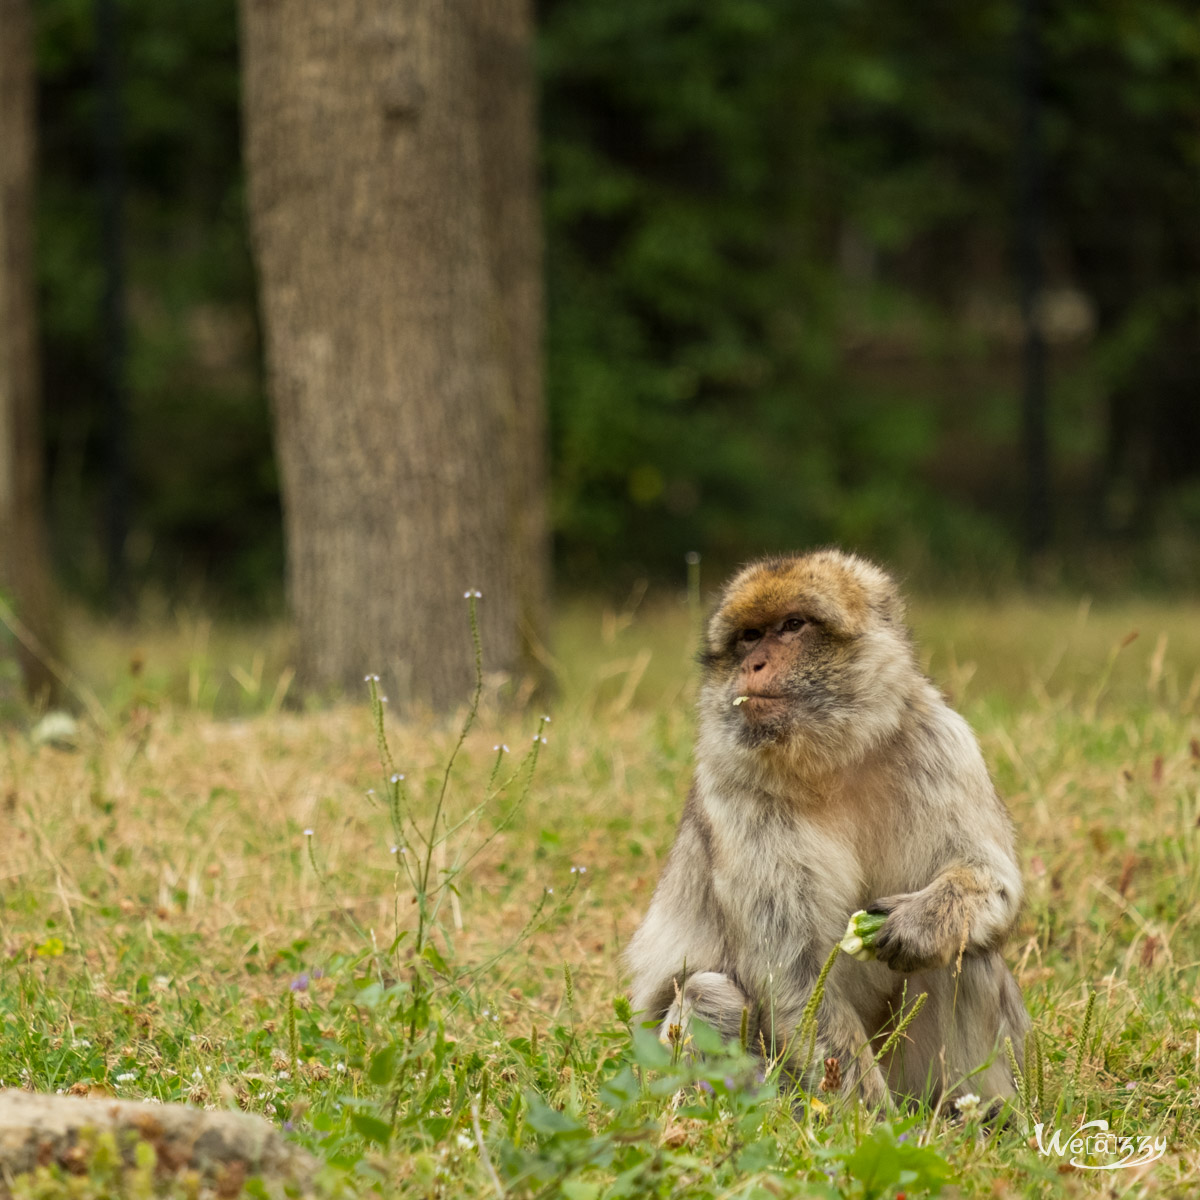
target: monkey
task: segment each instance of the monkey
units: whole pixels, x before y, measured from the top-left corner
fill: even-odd
[[[977,1093],[997,1113],[1016,1091],[1005,1039],[1020,1066],[1029,1019],[1019,989],[1000,952],[1021,904],[1022,884],[1011,819],[992,782],[973,732],[919,668],[899,588],[885,570],[854,554],[824,549],[751,562],[726,583],[704,632],[692,786],[651,902],[627,949],[632,1007],[667,1040],[684,1036],[698,1018],[730,1040],[745,1030],[756,1052],[781,1064],[786,1077],[812,1092],[827,1059],[838,1059],[843,1094],[879,1110]],[[868,963],[839,954],[828,976],[812,1034],[801,1047],[797,1031],[818,974],[854,911],[887,914]],[[885,1041],[922,993],[928,998],[899,1038]]]

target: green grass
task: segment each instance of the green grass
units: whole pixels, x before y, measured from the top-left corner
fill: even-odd
[[[35,745],[12,729],[0,741],[0,1077],[5,1085],[249,1108],[282,1124],[329,1165],[312,1187],[322,1194],[571,1196],[917,1196],[951,1179],[962,1196],[1195,1195],[1200,1183],[1200,614],[1190,607],[1138,604],[1103,611],[1076,604],[914,605],[913,620],[928,669],[972,721],[1022,834],[1026,909],[1008,951],[1039,1031],[1021,1114],[1003,1133],[931,1112],[880,1125],[827,1096],[795,1106],[760,1086],[736,1053],[689,1064],[627,1026],[620,952],[650,899],[690,774],[693,616],[682,602],[605,613],[577,604],[562,613],[552,663],[559,685],[530,785],[528,756],[542,711],[508,713],[487,694],[448,779],[439,829],[443,835],[486,800],[478,820],[424,845],[462,722],[386,720],[386,740],[405,791],[393,793],[368,698],[324,713],[290,711],[287,637],[278,630],[211,630],[197,619],[136,636],[78,622],[71,662],[109,717],[83,726],[75,751]],[[1069,1135],[1081,1121],[1105,1117],[1119,1134],[1166,1138],[1166,1154],[1150,1166],[1090,1172],[1039,1154],[1026,1126],[1039,1119]],[[30,1181],[26,1194],[100,1196],[116,1187],[99,1168],[84,1179]]]

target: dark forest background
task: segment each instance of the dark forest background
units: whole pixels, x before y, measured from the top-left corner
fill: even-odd
[[[543,0],[538,7],[553,529],[560,588],[625,586],[632,577],[682,579],[684,553],[698,549],[717,569],[758,552],[833,541],[881,554],[922,583],[997,589],[1027,578],[1099,588],[1185,586],[1200,581],[1200,27],[1192,0],[927,1],[903,6],[883,0]],[[36,6],[39,89],[38,269],[51,534],[59,579],[95,604],[148,591],[250,613],[281,605],[283,547],[240,164],[237,22],[234,0],[122,1],[115,45],[120,112],[102,106],[93,0],[43,0]],[[1023,409],[1031,379],[1021,246],[1045,351],[1049,494],[1031,493]],[[104,298],[119,260],[126,338],[114,340]],[[102,195],[122,195],[120,229],[104,225]]]

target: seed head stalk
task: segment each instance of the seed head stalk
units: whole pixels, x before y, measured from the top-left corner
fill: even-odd
[[[429,883],[432,871],[434,849],[438,841],[437,832],[440,823],[451,772],[458,755],[476,719],[483,687],[482,648],[477,613],[477,602],[481,595],[477,589],[471,589],[465,594],[468,601],[468,615],[474,650],[475,684],[469,708],[453,750],[447,760],[431,822],[420,874],[420,887],[418,891],[418,923],[415,942],[415,951],[419,956],[424,946],[429,917],[428,903]]]

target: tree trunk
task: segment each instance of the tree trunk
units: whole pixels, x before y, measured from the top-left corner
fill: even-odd
[[[19,617],[17,651],[27,693],[34,698],[48,698],[56,688],[47,660],[56,654],[57,628],[45,539],[42,488],[42,447],[38,409],[39,395],[35,316],[33,203],[34,163],[34,83],[31,9],[27,0],[0,0],[0,587]]]
[[[526,644],[539,633],[546,586],[540,324],[540,237],[536,203],[530,6],[528,0],[361,1],[356,3],[241,0],[244,111],[251,225],[259,274],[288,548],[290,598],[299,631],[302,675],[310,687],[361,692],[365,672],[384,674],[393,699],[447,707],[469,695],[474,667],[463,592],[478,586],[486,668],[515,672],[527,665]]]

